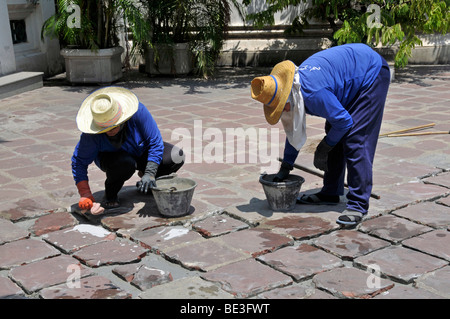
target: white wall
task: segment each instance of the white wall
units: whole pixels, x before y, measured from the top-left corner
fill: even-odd
[[[12,73],[16,71],[16,65],[13,44],[10,31],[10,27],[8,11],[6,0],[0,0],[0,76]]]
[[[38,71],[43,72],[47,75],[52,75],[61,72],[63,64],[59,53],[60,49],[58,40],[53,40],[46,38],[43,42],[41,39],[41,29],[44,21],[55,13],[55,5],[54,0],[40,0],[38,4],[34,5],[26,0],[0,0],[0,75],[23,71]],[[27,36],[27,42],[15,44],[12,43],[10,28],[10,20],[25,20]]]

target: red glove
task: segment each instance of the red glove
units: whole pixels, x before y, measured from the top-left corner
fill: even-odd
[[[87,180],[83,181],[82,181],[75,185],[77,186],[80,197],[81,197],[79,201],[79,207],[84,210],[88,210],[91,209],[95,200],[92,194]]]

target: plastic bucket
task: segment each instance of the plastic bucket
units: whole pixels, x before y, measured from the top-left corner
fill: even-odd
[[[273,182],[273,178],[277,175],[275,174],[265,174],[261,175],[259,180],[262,185],[269,205],[272,210],[281,211],[288,211],[293,209],[296,203],[297,197],[302,185],[305,181],[303,177],[296,175],[290,174],[287,179],[282,182]]]
[[[156,184],[157,188],[151,189],[158,209],[161,215],[169,217],[177,217],[189,214],[190,206],[195,188],[197,185],[196,181],[186,178],[181,178],[174,176],[176,177],[166,177],[156,180]]]

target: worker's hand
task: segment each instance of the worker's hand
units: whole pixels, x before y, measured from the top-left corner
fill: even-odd
[[[83,181],[81,181],[76,184],[80,197],[79,203],[79,207],[84,210],[88,210],[91,209],[95,200],[92,194],[87,180]]]
[[[328,171],[328,163],[327,165],[328,159],[328,154],[332,149],[333,147],[327,144],[325,137],[318,145],[314,154],[314,166],[317,168],[326,172]]]
[[[104,209],[100,204],[101,203],[93,203],[93,205],[91,209],[90,208],[90,213],[93,215],[99,215],[105,211],[105,207]]]
[[[282,163],[279,171],[273,179],[273,182],[281,182],[283,181],[289,176],[290,172],[293,168],[293,166],[283,161]]]
[[[93,206],[94,201],[93,197],[81,197],[78,204],[81,209],[84,210],[88,210],[92,208]]]
[[[155,177],[151,175],[145,174],[144,174],[141,179],[141,181],[136,182],[136,186],[141,193],[147,194],[150,190],[151,188],[155,188],[156,186],[156,184]]]

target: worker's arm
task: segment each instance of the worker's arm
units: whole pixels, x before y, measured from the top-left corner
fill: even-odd
[[[308,113],[324,118],[328,121],[331,127],[325,138],[326,143],[331,147],[335,146],[350,129],[353,125],[353,121],[352,118],[348,112],[342,105],[334,94],[328,88],[324,88],[309,95],[308,100],[304,102],[307,107]]]
[[[72,158],[72,172],[78,192],[80,196],[79,205],[80,209],[91,209],[95,200],[90,189],[88,179],[88,167],[94,160],[98,154],[98,146],[94,136],[90,134],[83,133],[74,151]]]

